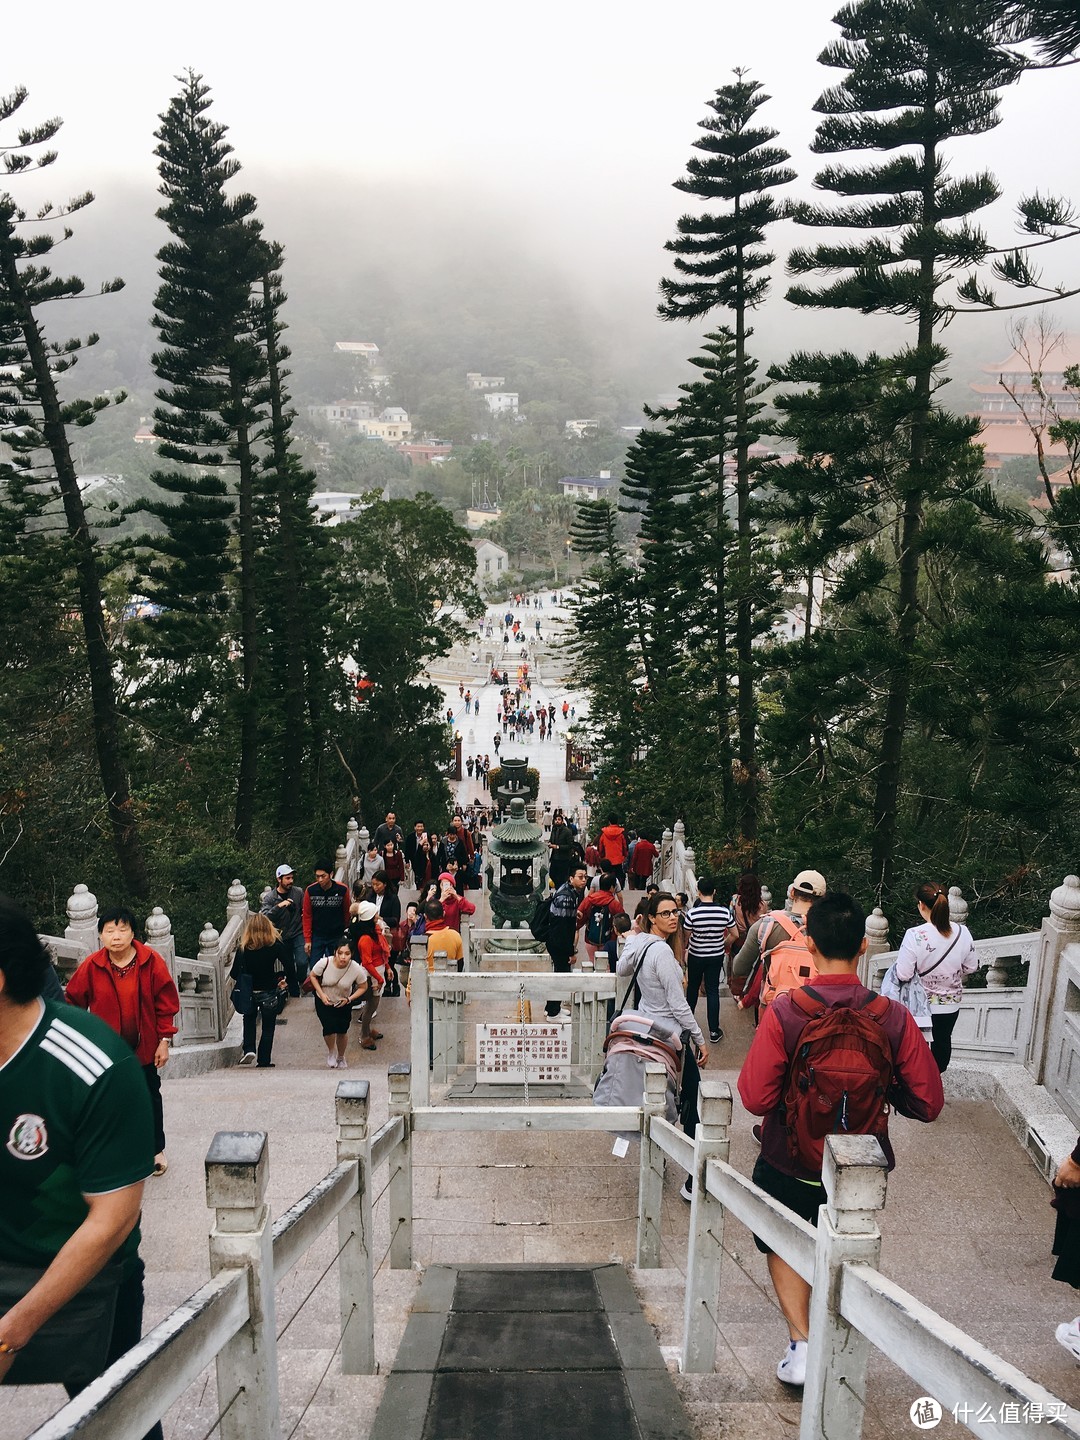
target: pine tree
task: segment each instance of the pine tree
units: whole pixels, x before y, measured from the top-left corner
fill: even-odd
[[[289,349],[283,344],[281,311],[286,298],[282,285],[283,250],[277,245],[268,245],[260,291],[259,331],[266,358],[269,413],[264,461],[268,517],[259,565],[266,579],[261,587],[271,683],[263,686],[267,713],[281,703],[280,764],[277,786],[279,827],[287,829],[300,820],[304,779],[316,748],[323,744],[324,724],[322,712],[328,662],[320,640],[328,626],[325,538],[310,502],[315,486],[314,473],[301,466],[290,435],[293,412],[287,387]]]
[[[0,193],[0,375],[0,428],[13,460],[0,462],[8,542],[26,555],[27,520],[40,512],[40,498],[30,487],[44,481],[54,482],[62,500],[68,555],[75,571],[92,706],[94,743],[112,839],[126,890],[134,897],[144,897],[149,887],[145,856],[135,818],[121,734],[113,659],[107,631],[102,579],[106,567],[87,517],[69,439],[69,426],[87,426],[110,401],[107,397],[61,401],[57,379],[75,365],[81,345],[96,343],[97,336],[50,343],[36,314],[43,304],[86,294],[81,279],[54,275],[41,261],[59,242],[50,231],[27,232],[25,226],[45,221],[63,222],[62,239],[72,235],[65,221],[94,199],[88,192],[55,209],[47,204],[30,219],[9,193]],[[20,131],[15,144],[0,147],[4,172],[12,177],[46,167],[56,159],[56,151],[38,149],[53,140],[62,122],[52,120]],[[21,87],[0,102],[0,123],[12,119],[28,95]],[[115,292],[123,283],[117,279],[102,285],[97,293]]]
[[[256,568],[256,492],[260,462],[256,444],[267,414],[267,362],[259,330],[260,308],[255,299],[265,273],[266,250],[251,194],[226,195],[226,186],[240,169],[225,138],[226,128],[209,118],[209,86],[189,71],[155,131],[164,204],[157,212],[174,238],[159,251],[161,284],[155,298],[154,322],[163,346],[152,359],[164,386],[155,393],[162,404],[153,412],[160,455],[186,468],[154,474],[156,484],[179,497],[179,503],[147,506],[166,526],[166,539],[155,546],[160,558],[150,570],[146,590],[165,612],[151,624],[161,660],[188,680],[186,703],[189,717],[211,715],[215,698],[236,718],[238,731],[234,836],[242,846],[250,844],[257,784],[259,615]],[[231,627],[237,632],[241,667],[240,685],[228,682],[223,642]],[[183,622],[193,614],[202,620],[188,639]],[[235,580],[235,607],[227,609],[227,581]],[[225,539],[234,532],[237,540],[235,560]]]
[[[1080,50],[1080,13],[1075,0],[1017,0],[1007,7],[1009,18],[1015,27],[1013,38],[1018,41],[1035,41],[1045,62],[1051,66],[1076,62],[1077,54]]]
[[[744,839],[754,844],[758,827],[757,701],[754,650],[755,615],[753,490],[755,477],[749,449],[760,436],[753,419],[761,407],[755,404],[754,366],[747,353],[749,313],[764,300],[769,286],[768,269],[776,257],[763,248],[767,227],[782,214],[770,192],[796,178],[787,167],[788,153],[772,144],[778,132],[754,123],[759,109],[768,99],[759,83],[746,80],[744,71],[736,70],[737,81],[721,88],[708,103],[714,114],[699,123],[704,135],[694,143],[706,158],[690,158],[687,175],[675,187],[705,200],[730,203],[730,210],[679,218],[677,237],[665,246],[676,255],[677,278],[662,280],[660,315],[667,319],[694,319],[722,307],[733,314],[733,352],[729,369],[735,419],[730,438],[735,457],[735,484],[738,543],[734,581],[738,695],[738,750],[740,785],[740,824]]]
[[[937,461],[933,434],[943,419],[933,397],[943,380],[939,328],[959,308],[992,308],[997,299],[969,272],[996,254],[972,217],[999,197],[998,185],[987,172],[960,179],[950,172],[945,147],[952,140],[989,133],[999,123],[997,91],[1017,76],[1016,62],[1001,48],[1004,8],[1000,0],[853,0],[838,12],[842,38],[825,49],[820,63],[847,72],[841,83],[824,93],[815,107],[824,114],[812,148],[823,155],[859,151],[857,161],[829,165],[816,176],[815,186],[838,197],[837,205],[798,204],[791,208],[796,219],[805,225],[865,232],[852,240],[829,241],[792,254],[788,266],[796,276],[820,272],[832,277],[817,288],[793,284],[787,297],[798,305],[901,315],[916,327],[915,346],[899,366],[907,376],[906,463],[897,485],[902,496],[894,609],[890,626],[895,655],[889,670],[873,804],[871,871],[875,889],[889,889],[893,880],[904,739],[920,618],[919,595],[921,536],[927,503],[949,486],[950,476]],[[993,262],[999,278],[1027,288],[1045,289],[1021,253],[1013,251]],[[1055,202],[1027,202],[1031,230],[1059,230],[1066,214]],[[890,158],[867,162],[865,153],[878,151]]]

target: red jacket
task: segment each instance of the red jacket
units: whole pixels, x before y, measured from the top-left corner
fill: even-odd
[[[577,911],[577,928],[580,929],[587,924],[591,911],[598,908],[609,908],[611,916],[625,912],[619,896],[612,891],[597,890],[588,892]]]
[[[630,873],[638,877],[648,878],[652,874],[653,863],[659,852],[656,846],[650,841],[641,836],[636,842],[630,864]]]
[[[136,1054],[139,1064],[145,1066],[154,1063],[154,1055],[159,1041],[178,1033],[173,1018],[181,1008],[178,993],[163,957],[137,939],[134,943],[137,971],[139,1033]],[[121,1018],[119,998],[107,951],[103,948],[88,956],[77,968],[66,986],[66,998],[71,1004],[97,1015],[120,1034]]]
[[[447,898],[439,897],[444,908],[444,916],[447,927],[460,932],[461,920],[462,915],[473,915],[476,909],[475,904],[466,898],[455,893]]]
[[[604,827],[599,834],[597,845],[601,858],[616,866],[622,866],[626,861],[628,850],[625,832],[621,826],[613,824]]]
[[[781,1113],[788,1071],[806,1021],[785,991],[764,1010],[737,1082],[743,1104],[751,1113],[763,1116],[761,1156],[778,1171],[804,1179],[821,1179],[820,1175],[800,1169],[791,1159]],[[911,1013],[897,1002],[890,1002],[890,1010],[881,1023],[894,1056],[894,1090],[890,1090],[890,1103],[904,1115],[923,1122],[933,1121],[945,1105],[941,1077],[931,1051]],[[851,973],[819,974],[811,988],[831,1005],[847,1005],[872,995]],[[890,1170],[896,1162],[887,1134],[879,1138]]]

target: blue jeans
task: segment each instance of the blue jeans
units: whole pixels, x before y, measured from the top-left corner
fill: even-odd
[[[333,954],[337,937],[333,936],[312,936],[310,956],[304,955],[306,966],[305,974],[322,958]]]
[[[283,942],[286,953],[286,976],[289,992],[294,998],[300,994],[300,985],[307,974],[309,966],[308,958],[306,953],[303,932],[299,931],[292,939]],[[289,961],[290,957],[294,973],[289,974]]]

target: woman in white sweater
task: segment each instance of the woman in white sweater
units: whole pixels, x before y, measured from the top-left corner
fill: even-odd
[[[961,1003],[963,977],[977,969],[978,962],[973,940],[967,927],[950,922],[948,897],[942,886],[926,883],[918,887],[914,898],[924,923],[908,930],[903,937],[896,964],[897,979],[907,982],[918,972],[927,993],[932,1023],[931,1050],[940,1072],[946,1071],[951,1058],[952,1035]]]
[[[681,967],[671,947],[679,922],[679,909],[675,897],[661,890],[650,898],[642,918],[643,933],[628,937],[616,968],[619,975],[636,975],[636,984],[640,993],[640,1003],[634,1007],[644,1015],[672,1020],[689,1035],[690,1042],[685,1049],[682,1069],[680,1114],[685,1132],[692,1137],[695,1131],[699,1068],[707,1064],[709,1053],[704,1036],[687,1002],[683,987]],[[692,1180],[689,1175],[679,1193],[687,1201],[691,1200]]]

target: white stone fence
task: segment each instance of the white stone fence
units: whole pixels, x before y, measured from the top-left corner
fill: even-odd
[[[727,1164],[733,1100],[726,1082],[703,1078],[699,1094],[699,1126],[693,1140],[663,1119],[667,1079],[663,1066],[648,1064],[641,1107],[546,1106],[430,1107],[413,1095],[410,1065],[390,1066],[390,1118],[376,1133],[370,1133],[368,1081],[339,1082],[336,1093],[337,1165],[274,1225],[268,1203],[269,1142],[264,1132],[218,1133],[206,1157],[207,1201],[216,1214],[210,1237],[210,1281],[33,1434],[32,1440],[137,1440],[214,1360],[221,1440],[281,1440],[275,1288],[335,1219],[337,1224],[342,1373],[371,1375],[375,1368],[373,1229],[374,1176],[389,1165],[390,1264],[393,1269],[411,1269],[413,1221],[412,1136],[424,1133],[638,1132],[639,1137],[637,1267],[659,1268],[665,1156],[693,1174],[681,1364],[683,1372],[711,1374],[715,1370],[726,1214],[739,1218],[814,1287],[799,1440],[860,1440],[867,1401],[867,1364],[873,1344],[971,1432],[1040,1440],[1046,1420],[1056,1433],[1080,1440],[1080,1414],[878,1272],[881,1238],[876,1216],[886,1205],[886,1161],[875,1137],[828,1136],[822,1173],[827,1197],[815,1230]],[[1008,1429],[979,1415],[1003,1416],[1010,1406]]]

